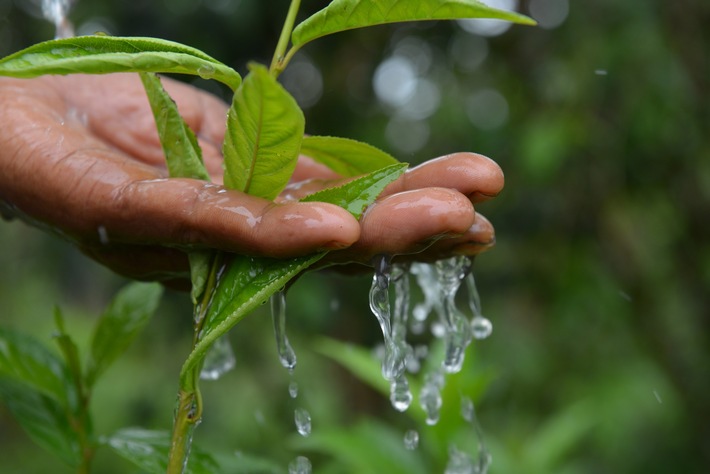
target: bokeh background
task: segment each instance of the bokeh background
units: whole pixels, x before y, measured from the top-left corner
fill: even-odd
[[[477,259],[475,269],[485,313],[494,323],[493,336],[472,346],[464,373],[450,383],[457,390],[444,401],[454,413],[461,393],[473,398],[493,461],[490,473],[702,473],[710,471],[710,80],[710,3],[705,0],[596,0],[525,0],[502,2],[538,19],[538,28],[464,22],[437,22],[378,27],[339,34],[313,43],[300,52],[282,80],[305,108],[309,133],[345,136],[371,142],[412,163],[462,149],[494,157],[506,173],[506,191],[479,209],[497,226],[497,248]],[[380,340],[378,325],[366,306],[369,278],[314,274],[301,279],[289,295],[289,334],[300,361],[294,377],[301,390],[296,402],[288,397],[289,376],[278,364],[268,312],[260,310],[232,331],[238,367],[217,382],[204,383],[206,412],[195,441],[234,459],[259,458],[262,468],[243,472],[282,472],[297,454],[308,455],[317,472],[443,472],[449,440],[459,440],[458,448],[475,453],[475,440],[466,438],[461,423],[445,417],[437,428],[426,428],[417,417],[394,413],[385,396],[332,360],[333,354],[323,337],[370,350]],[[87,259],[66,243],[18,222],[0,222],[0,324],[27,331],[51,344],[53,306],[58,304],[67,313],[69,330],[85,341],[95,317],[125,281]],[[288,4],[287,0],[81,0],[70,15],[79,33],[156,36],[192,45],[244,72],[247,60],[269,61]],[[190,307],[187,296],[169,292],[150,326],[99,387],[93,404],[97,433],[109,433],[123,426],[170,427],[178,371],[190,345]],[[0,56],[54,36],[53,26],[39,17],[39,1],[0,0]],[[35,446],[0,405],[0,456],[4,472],[72,472]],[[305,440],[294,433],[293,406],[307,407],[313,418],[313,435]],[[134,472],[132,467],[108,452],[99,452],[95,473]],[[419,429],[422,444],[417,451],[405,451],[400,440],[407,429]],[[327,2],[303,1],[302,18]],[[193,82],[219,95],[226,91],[205,80]]]

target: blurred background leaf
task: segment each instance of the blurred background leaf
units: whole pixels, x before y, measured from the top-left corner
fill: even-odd
[[[497,199],[478,207],[497,226],[497,248],[475,260],[484,313],[494,322],[493,335],[473,347],[465,376],[473,380],[470,390],[493,460],[490,472],[622,473],[705,473],[710,465],[710,318],[710,96],[710,4],[706,0],[573,2],[568,0],[519,0],[517,9],[539,20],[537,28],[458,21],[384,26],[344,33],[306,45],[280,79],[306,110],[308,133],[361,139],[412,163],[459,150],[477,151],[496,159],[506,172],[506,189]],[[373,423],[401,436],[410,428],[420,429],[420,450],[414,453],[436,472],[443,472],[447,446],[440,447],[436,433],[393,411],[385,397],[313,350],[322,335],[372,349],[380,340],[379,327],[367,308],[368,279],[316,274],[304,277],[288,292],[289,338],[300,359],[293,378],[300,386],[297,400],[288,397],[289,376],[279,365],[269,319],[264,310],[244,320],[231,335],[238,367],[218,382],[203,384],[206,412],[196,436],[202,446],[267,459],[284,468],[298,455],[309,456],[316,472],[338,472],[336,450],[311,450],[294,442],[293,409],[304,406],[312,413],[313,436]],[[2,322],[46,339],[53,332],[52,307],[62,305],[77,341],[82,341],[122,280],[87,260],[69,245],[21,223],[0,223],[0,298]],[[155,36],[190,44],[244,73],[247,60],[270,60],[287,5],[287,0],[173,0],[124,2],[97,0],[78,2],[72,16],[79,32]],[[127,425],[164,430],[170,425],[179,366],[189,349],[191,316],[188,296],[169,293],[142,335],[99,385],[93,402],[97,433],[109,433]],[[0,54],[4,55],[53,36],[53,26],[28,13],[30,2],[0,0]],[[9,472],[65,472],[52,459],[41,457],[6,410],[0,406],[0,455]],[[120,473],[134,469],[109,452],[98,451],[95,472]],[[476,449],[469,429],[453,415],[459,425],[452,437],[460,449]],[[215,83],[197,79],[192,83],[225,97],[226,90]],[[302,19],[322,6],[322,2],[303,2]],[[459,411],[459,393],[449,409]]]

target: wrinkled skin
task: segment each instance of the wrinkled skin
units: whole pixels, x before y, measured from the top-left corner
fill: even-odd
[[[410,170],[390,185],[359,221],[339,207],[324,203],[299,203],[292,200],[337,181],[338,175],[306,157],[301,157],[290,185],[276,203],[223,188],[221,148],[228,106],[213,96],[176,81],[164,79],[165,86],[199,140],[213,183],[189,179],[169,179],[150,108],[137,75],[114,74],[105,76],[56,76],[27,80],[0,78],[0,199],[7,212],[56,231],[75,242],[83,252],[117,272],[132,278],[173,281],[187,277],[186,248],[216,248],[230,252],[284,258],[330,249],[327,263],[368,263],[374,255],[384,253],[400,255],[399,259],[428,260],[454,254],[476,255],[494,244],[494,230],[489,222],[474,211],[474,205],[500,193],[504,181],[501,169],[490,159],[473,153],[458,153],[432,160]]]

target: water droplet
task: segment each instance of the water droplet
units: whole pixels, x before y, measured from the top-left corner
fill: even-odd
[[[302,408],[297,408],[294,413],[294,418],[296,427],[299,434],[305,437],[309,436],[311,432],[311,419],[310,415],[308,411]]]
[[[204,79],[208,80],[213,78],[216,72],[216,71],[215,67],[209,64],[204,64],[200,66],[199,66],[197,70],[198,75],[203,79]]]
[[[208,351],[199,377],[204,380],[217,380],[224,374],[234,368],[236,364],[235,356],[228,338],[225,336],[216,340],[212,347]]]
[[[491,321],[482,316],[478,315],[472,319],[471,324],[472,332],[474,338],[479,340],[484,339],[490,336],[492,332],[493,328]]]
[[[303,456],[299,456],[289,464],[288,469],[289,474],[311,474],[312,470],[312,466],[308,458]]]
[[[462,397],[461,404],[461,414],[464,419],[471,424],[474,420],[475,415],[474,412],[474,407],[473,402],[470,398],[466,397]]]
[[[425,378],[425,382],[419,394],[419,401],[420,405],[424,410],[427,416],[425,421],[429,425],[434,425],[438,422],[440,415],[440,411],[442,404],[441,390],[444,385],[444,377],[442,371],[438,370],[429,374]]]
[[[489,337],[492,332],[493,328],[491,321],[484,317],[482,314],[480,298],[472,271],[466,277],[466,281],[469,298],[469,304],[473,317],[471,321],[471,326],[473,337],[479,340]]]
[[[294,381],[292,381],[289,385],[288,389],[290,397],[293,399],[297,398],[298,394],[298,384]]]
[[[406,343],[407,322],[409,305],[409,287],[408,272],[402,267],[389,265],[388,256],[378,256],[375,261],[375,271],[369,297],[371,310],[378,320],[382,331],[384,343],[384,355],[382,359],[382,373],[384,378],[390,382],[391,401],[396,410],[403,411],[409,407],[412,397],[405,374],[407,354],[412,351]],[[390,305],[390,282],[394,283],[393,287],[395,294],[393,307],[391,312]]]
[[[492,460],[491,455],[486,446],[482,430],[476,416],[474,404],[470,398],[466,397],[462,397],[461,402],[461,416],[470,424],[474,431],[478,444],[478,458],[476,463],[472,472],[478,474],[485,474],[487,472]],[[466,459],[473,463],[473,459],[466,455]],[[462,471],[466,472],[470,471]]]
[[[390,399],[393,406],[397,411],[403,412],[407,410],[411,404],[413,397],[406,377],[401,376],[391,384],[391,390]]]
[[[415,430],[408,430],[404,436],[404,445],[407,450],[413,450],[417,449],[419,442],[419,433]]]
[[[271,310],[274,329],[274,333],[276,340],[279,359],[283,367],[289,370],[289,372],[293,372],[297,362],[296,355],[290,344],[285,331],[286,321],[286,306],[285,291],[282,290],[271,296]]]
[[[468,454],[457,449],[455,446],[451,446],[449,450],[449,459],[446,467],[445,474],[478,474],[479,472],[476,468],[474,461]]]
[[[440,260],[435,263],[439,283],[444,300],[439,313],[446,330],[445,341],[446,341],[445,356],[443,365],[446,372],[451,373],[458,373],[463,366],[465,351],[472,339],[472,331],[470,323],[458,309],[455,304],[455,298],[460,285],[470,268],[471,262],[468,257],[452,257],[452,258]]]

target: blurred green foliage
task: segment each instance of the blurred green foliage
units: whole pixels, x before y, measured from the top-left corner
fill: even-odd
[[[710,467],[710,218],[710,60],[710,4],[704,0],[559,2],[570,6],[565,21],[553,28],[514,27],[500,36],[480,38],[451,23],[387,26],[345,33],[304,48],[302,71],[315,66],[324,84],[319,94],[302,94],[314,104],[306,110],[309,133],[346,136],[371,142],[413,163],[453,151],[472,150],[493,157],[506,171],[506,191],[480,208],[497,226],[498,246],[475,262],[485,314],[495,322],[493,335],[471,349],[464,376],[494,459],[490,473],[702,473]],[[239,458],[266,458],[282,468],[300,452],[309,455],[317,472],[368,472],[379,455],[370,447],[395,445],[407,429],[419,426],[422,448],[414,453],[394,447],[382,461],[419,462],[440,473],[447,454],[431,444],[442,436],[393,411],[385,397],[318,352],[323,336],[370,347],[379,340],[379,328],[367,308],[368,279],[316,274],[303,278],[289,293],[289,335],[300,361],[294,377],[300,388],[298,403],[312,411],[313,437],[300,440],[293,427],[294,402],[288,396],[289,377],[279,365],[267,313],[263,310],[241,322],[232,335],[238,367],[218,382],[204,384],[206,412],[196,440]],[[48,341],[53,331],[52,308],[57,303],[64,309],[68,330],[81,342],[122,280],[87,260],[68,244],[18,223],[0,223],[0,320]],[[247,59],[267,61],[276,41],[286,1],[171,0],[122,2],[80,0],[71,16],[80,31],[161,37],[193,45],[243,72]],[[163,430],[170,425],[179,368],[190,345],[190,305],[186,295],[170,293],[134,347],[107,373],[93,400],[97,432],[111,432],[127,425]],[[415,71],[439,89],[438,106],[423,119],[377,99],[372,78],[384,61],[399,54],[419,63]],[[4,408],[0,407],[0,457],[7,472],[63,472],[54,458],[39,453]],[[0,0],[0,56],[53,36],[53,27],[26,11],[31,2]],[[395,132],[402,123],[429,138],[415,150],[403,150]],[[132,472],[112,454],[98,453],[96,473]],[[304,16],[325,3],[304,1]],[[461,427],[442,425],[454,437],[466,435]],[[215,85],[198,79],[195,84],[221,94]],[[299,77],[284,75],[284,82],[297,89]],[[533,2],[521,2],[524,13]]]

